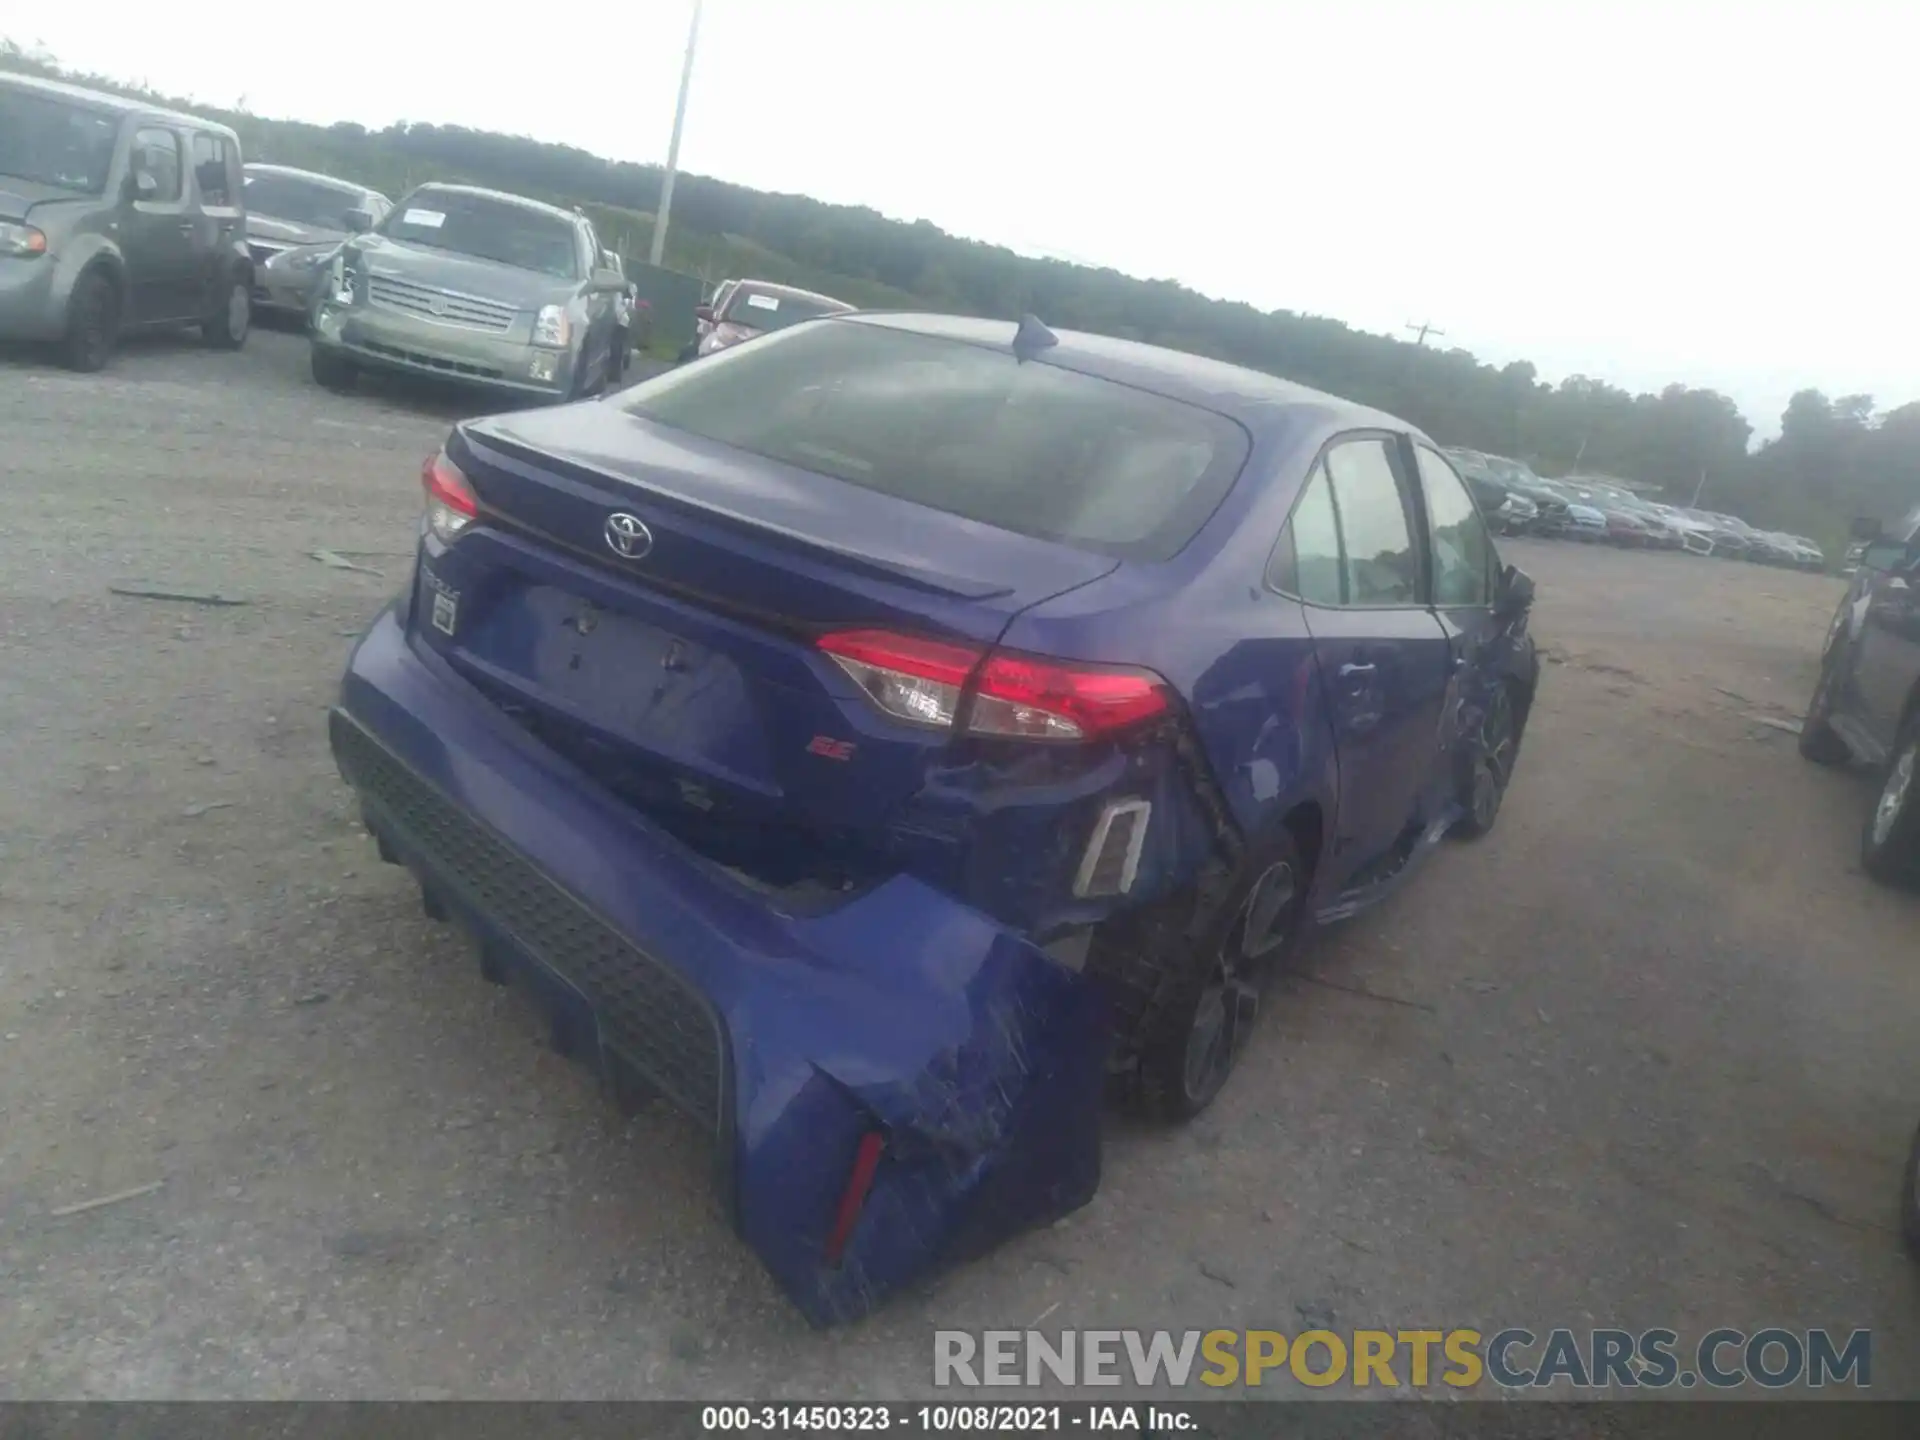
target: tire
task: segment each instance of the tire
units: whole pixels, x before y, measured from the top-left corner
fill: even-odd
[[[313,379],[323,388],[336,393],[349,394],[355,389],[358,377],[358,368],[352,362],[316,345],[310,348],[310,366]]]
[[[1900,1228],[1902,1237],[1910,1255],[1920,1261],[1920,1129],[1916,1129],[1906,1162],[1902,1188],[1900,1210]]]
[[[81,373],[96,373],[108,363],[118,343],[121,317],[121,291],[113,276],[105,269],[95,268],[83,273],[76,282],[69,300],[65,332],[59,344],[60,359],[68,368]]]
[[[1836,615],[1822,659],[1820,674],[1808,707],[1797,742],[1800,756],[1814,763],[1827,766],[1842,766],[1854,759],[1850,748],[1830,723],[1832,701],[1845,651],[1843,624],[1844,610]]]
[[[1460,758],[1459,797],[1464,812],[1448,833],[1460,839],[1474,839],[1486,835],[1495,825],[1512,775],[1520,737],[1519,713],[1512,685],[1502,680],[1494,690],[1476,734],[1468,740]]]
[[[202,320],[200,328],[203,339],[212,349],[239,350],[244,345],[251,328],[251,292],[249,283],[241,277],[229,281],[218,310]]]
[[[1862,867],[1876,881],[1904,888],[1920,889],[1920,708],[1913,709],[1904,722],[1881,775],[1880,785],[1862,831]]]
[[[1185,1122],[1204,1111],[1219,1094],[1244,1051],[1255,1024],[1266,982],[1294,956],[1302,939],[1311,872],[1291,830],[1285,830],[1249,850],[1235,872],[1114,923],[1114,929],[1097,935],[1087,970],[1108,991],[1120,1035],[1123,1070],[1118,1098],[1130,1109],[1155,1119]]]

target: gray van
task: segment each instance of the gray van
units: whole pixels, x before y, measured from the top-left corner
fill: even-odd
[[[127,98],[17,74],[0,74],[0,340],[53,341],[65,363],[77,370],[96,371],[107,363],[121,334],[139,328],[193,323],[214,347],[238,349],[249,331],[252,264],[246,246],[242,159],[238,137],[225,126]]]

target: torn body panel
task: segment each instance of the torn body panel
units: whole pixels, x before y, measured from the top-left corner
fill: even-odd
[[[640,817],[470,693],[467,683],[440,658],[413,646],[390,610],[356,647],[330,727],[335,756],[383,849],[415,871],[431,900],[480,935],[491,968],[523,972],[556,1009],[556,1031],[609,1078],[634,1077],[671,1098],[714,1136],[727,1206],[737,1228],[802,1311],[817,1325],[849,1320],[938,1267],[1084,1204],[1097,1186],[1107,1022],[1098,988],[1005,925],[910,876],[899,874],[824,910],[790,914]],[[865,1136],[880,1136],[851,1226],[839,1226]]]

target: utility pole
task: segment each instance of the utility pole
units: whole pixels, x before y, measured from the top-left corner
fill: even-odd
[[[655,219],[649,261],[654,268],[662,266],[682,132],[697,44],[702,0],[694,0],[691,24],[687,41],[659,207]]]
[[[1689,503],[1688,509],[1697,508],[1707,479],[1707,469],[1702,468],[1695,490]]]
[[[1434,328],[1430,322],[1416,324],[1409,321],[1403,328],[1416,332],[1416,346],[1424,346],[1427,337],[1430,333],[1438,337],[1444,337],[1446,332]]]

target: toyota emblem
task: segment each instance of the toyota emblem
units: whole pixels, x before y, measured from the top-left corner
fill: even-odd
[[[620,557],[630,560],[643,559],[653,547],[653,536],[644,522],[634,515],[623,512],[616,512],[608,516],[604,526],[604,537],[609,547]]]

